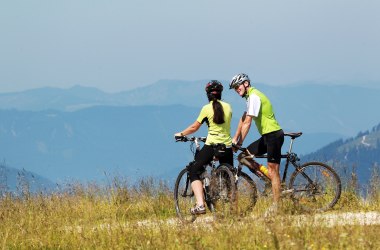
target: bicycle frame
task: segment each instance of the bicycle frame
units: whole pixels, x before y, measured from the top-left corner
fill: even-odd
[[[206,137],[192,137],[188,138],[192,143],[190,146],[195,158],[195,154],[201,150],[201,146],[200,141],[204,142],[206,141]],[[208,167],[211,168],[211,171],[215,169],[216,167],[216,163],[217,159],[213,158],[213,159],[211,162],[204,166],[205,168],[205,170],[203,174],[202,172],[202,183],[204,184],[203,182],[205,177],[204,174],[206,172]],[[185,197],[187,192],[188,188],[192,188],[190,186],[190,179],[188,175],[187,174],[186,186],[181,195],[183,197]],[[205,186],[204,186],[203,186],[205,198],[206,201],[208,201],[208,193]],[[195,144],[195,151],[193,151],[193,144]],[[188,163],[191,164],[191,163],[192,162]]]
[[[204,199],[207,206],[212,213],[223,213],[223,207],[230,208],[231,201],[235,201],[236,189],[234,183],[234,177],[230,166],[221,164],[217,164],[218,159],[214,157],[209,163],[204,165],[205,172],[204,170],[200,177],[203,185]],[[181,197],[185,199],[189,198],[193,200],[194,194],[191,187],[189,172],[189,168],[193,162],[190,162],[179,174],[176,181],[174,192],[174,197],[176,205],[176,212],[179,217],[186,221],[194,221],[196,217],[193,213],[188,219],[186,213],[189,213],[188,209],[182,210],[180,201],[178,202]],[[205,142],[207,137],[193,137],[179,136],[175,137],[176,141],[191,142],[190,147],[195,159],[195,154],[201,150],[200,142]],[[181,203],[186,207],[189,203]]]
[[[282,177],[281,178],[281,183],[286,183],[287,174],[289,166],[289,162],[290,163],[294,166],[295,170],[295,171],[299,170],[301,166],[299,163],[300,160],[296,153],[292,152],[293,148],[294,140],[298,137],[302,135],[302,132],[299,132],[295,133],[286,133],[283,135],[291,137],[289,148],[286,154],[281,154],[281,159],[286,159],[285,165]],[[254,160],[255,158],[262,159],[267,159],[267,155],[266,154],[262,155],[254,155],[249,152],[247,148],[240,148],[241,151],[248,153],[248,155],[244,157],[239,162],[239,167],[238,165],[239,172],[242,168],[242,165],[245,165],[241,162],[243,159],[247,159]],[[311,181],[310,178],[306,175],[303,176]]]
[[[206,137],[190,137],[190,141],[194,143],[195,145],[195,152],[192,151],[194,155],[194,159],[195,158],[195,154],[201,150],[201,146],[200,141],[204,142],[206,141]],[[216,162],[219,160],[214,157],[212,161],[209,164],[205,165],[205,167],[206,169],[209,165],[213,170],[216,166]]]
[[[289,148],[287,154],[281,154],[281,159],[285,159],[285,165],[281,180],[281,195],[288,196],[296,203],[306,210],[311,211],[324,211],[333,207],[339,199],[341,192],[341,182],[339,177],[333,168],[323,163],[314,161],[310,162],[300,163],[300,160],[296,153],[293,152],[293,145],[296,138],[302,135],[302,131],[297,133],[286,133],[283,135],[291,137]],[[234,147],[242,151],[243,153],[239,155],[239,164],[237,168],[238,174],[241,170],[243,166],[247,166],[254,175],[258,176],[260,180],[264,181],[266,186],[270,182],[270,178],[264,174],[257,167],[251,168],[251,162],[248,160],[254,161],[255,158],[267,158],[267,154],[261,155],[253,155],[245,148],[234,145]],[[294,171],[288,179],[287,175],[290,163],[295,169]],[[322,177],[318,177],[318,172],[324,176]],[[266,195],[265,186],[264,188],[263,194]],[[321,170],[324,172],[319,172]]]

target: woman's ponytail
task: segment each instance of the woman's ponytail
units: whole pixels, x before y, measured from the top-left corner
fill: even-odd
[[[223,124],[225,122],[224,117],[224,112],[223,107],[219,101],[215,98],[214,97],[213,104],[213,109],[214,113],[213,122],[217,124]]]

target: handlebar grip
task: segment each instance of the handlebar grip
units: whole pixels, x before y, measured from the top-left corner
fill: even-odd
[[[187,141],[187,137],[185,136],[175,136],[176,143],[177,142],[182,141],[186,142]]]
[[[245,150],[246,152],[246,148],[242,147],[242,145],[240,145],[232,143],[232,147],[233,147],[244,152]]]

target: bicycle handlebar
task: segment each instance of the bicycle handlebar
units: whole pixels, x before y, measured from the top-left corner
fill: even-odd
[[[244,147],[243,147],[240,145],[232,143],[232,147],[244,152],[248,149]]]
[[[190,136],[192,137],[184,136],[175,136],[176,143],[177,142],[181,142],[194,141],[198,140],[199,141],[205,142],[207,137],[198,137]]]
[[[198,145],[196,146],[199,147],[199,141],[205,142],[207,138],[208,137],[200,137],[190,136],[192,137],[186,136],[175,136],[175,141],[178,142],[188,142],[186,141],[194,142]],[[287,132],[289,133],[284,133],[284,136],[288,136],[292,138],[290,147],[289,152],[290,153],[292,148],[293,140],[299,137],[304,133],[301,132]],[[233,143],[232,146],[234,148],[243,152],[247,152],[250,154],[248,155],[255,156],[249,152],[246,147],[241,147],[243,146],[239,145]]]

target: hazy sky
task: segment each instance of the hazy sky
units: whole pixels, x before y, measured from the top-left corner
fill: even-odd
[[[380,1],[376,0],[196,0],[189,1],[173,0],[34,0],[0,0],[0,92],[16,91],[45,86],[66,88],[77,84],[96,87],[109,92],[125,90],[154,83],[161,79],[195,80],[206,79],[230,80],[235,73],[244,72],[249,74],[254,81],[271,84],[286,84],[304,81],[351,83],[359,84],[370,82],[374,85],[380,85]]]

